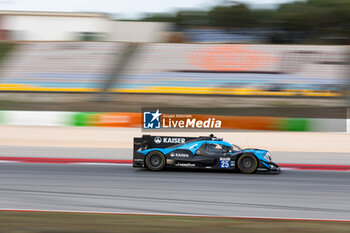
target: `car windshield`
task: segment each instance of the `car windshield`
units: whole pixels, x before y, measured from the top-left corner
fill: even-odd
[[[242,150],[238,145],[232,144],[232,147],[234,151],[241,151]]]

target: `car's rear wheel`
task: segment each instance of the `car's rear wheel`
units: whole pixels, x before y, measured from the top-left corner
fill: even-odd
[[[247,174],[254,173],[257,169],[258,165],[258,161],[255,156],[254,156],[250,154],[242,154],[244,155],[240,156],[237,163],[239,171],[240,171]]]
[[[166,160],[164,155],[161,152],[155,151],[154,152],[150,152],[146,157],[145,161],[146,167],[150,170],[154,171],[158,171],[163,170],[166,164]]]

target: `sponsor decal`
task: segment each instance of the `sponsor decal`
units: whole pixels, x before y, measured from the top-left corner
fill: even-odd
[[[186,167],[195,167],[195,164],[191,163],[176,163],[175,166]]]
[[[228,157],[222,157],[221,156],[220,161],[230,161],[230,158]]]
[[[163,143],[174,143],[176,144],[185,143],[185,138],[171,138],[163,137]]]
[[[160,137],[156,137],[155,136],[154,141],[156,144],[160,144],[162,142],[162,138]]]
[[[204,115],[179,114],[169,114],[161,113],[159,109],[155,111],[147,111],[143,112],[143,129],[158,129],[162,128],[166,129],[179,128],[181,129],[186,128],[198,128],[209,129],[222,128],[222,121],[218,120],[213,117]]]
[[[145,160],[143,159],[134,159],[135,162],[143,162]]]
[[[169,154],[171,155],[169,156],[174,157],[183,157],[181,158],[185,157],[189,157],[189,155],[184,153],[175,153],[173,152]]]
[[[185,143],[185,138],[169,137],[160,137],[158,136],[154,138],[154,141],[156,144],[165,143],[178,144]]]

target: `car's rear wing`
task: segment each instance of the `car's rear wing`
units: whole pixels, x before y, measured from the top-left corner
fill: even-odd
[[[154,148],[165,148],[179,144],[182,144],[187,142],[191,140],[210,139],[214,137],[187,137],[167,136],[160,136],[144,135],[141,137],[135,137],[134,140],[134,152],[138,151],[141,147],[142,150]]]

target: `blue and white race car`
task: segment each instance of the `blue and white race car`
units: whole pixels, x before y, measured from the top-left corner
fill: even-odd
[[[140,138],[134,138],[133,167],[144,167],[154,171],[159,171],[168,168],[193,168],[225,170],[234,170],[248,174],[258,171],[262,171],[279,174],[281,168],[271,160],[271,156],[268,151],[260,149],[242,149],[238,146],[224,141],[212,135],[204,137],[186,137],[158,136],[144,135]]]

